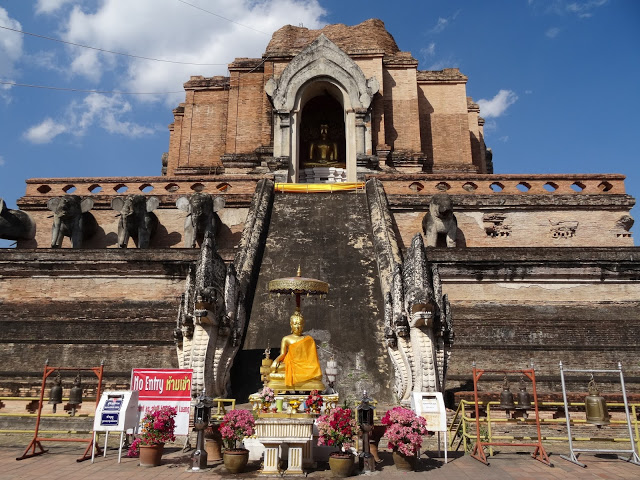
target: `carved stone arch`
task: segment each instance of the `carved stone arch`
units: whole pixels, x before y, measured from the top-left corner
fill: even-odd
[[[379,84],[375,76],[367,80],[361,69],[352,59],[325,36],[321,35],[291,61],[278,79],[270,79],[265,86],[266,93],[271,97],[275,111],[274,126],[274,156],[289,159],[289,181],[297,181],[298,147],[298,130],[301,120],[301,103],[305,90],[318,81],[333,85],[340,93],[345,115],[345,136],[347,140],[347,181],[356,181],[356,159],[358,154],[366,154],[372,147],[365,142],[372,137],[366,134],[367,124],[365,117],[374,95],[379,89]]]

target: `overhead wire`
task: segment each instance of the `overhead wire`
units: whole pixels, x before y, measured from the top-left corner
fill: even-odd
[[[12,28],[6,26],[0,25],[0,28],[22,34],[70,45],[89,49],[111,54],[146,60],[153,61],[176,64],[202,66],[223,66],[227,63],[200,63],[186,62],[162,59],[118,52],[97,47],[71,42],[26,31]]]
[[[99,90],[89,89],[71,88],[50,86],[31,84],[26,84],[4,81],[0,81],[0,84],[12,86],[33,88],[53,90],[89,93],[111,94],[132,95],[158,95],[171,94],[184,93],[184,90],[180,91],[156,92],[127,92],[119,91]]]
[[[232,23],[265,35],[270,35],[269,33],[262,31],[241,23],[235,21],[228,18],[205,9],[198,6],[190,3],[183,0],[176,0],[179,2],[201,11],[205,12],[222,19]]]

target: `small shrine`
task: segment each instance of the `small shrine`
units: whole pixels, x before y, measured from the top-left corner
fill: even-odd
[[[287,474],[303,474],[302,468],[313,465],[314,425],[314,420],[323,411],[337,407],[340,397],[332,388],[337,373],[335,361],[329,360],[326,373],[330,390],[325,390],[322,371],[313,337],[304,334],[304,317],[301,310],[301,297],[313,295],[327,296],[330,284],[317,279],[302,277],[300,266],[296,276],[276,279],[269,282],[270,294],[295,296],[296,308],[290,319],[291,334],[284,336],[281,341],[280,353],[272,362],[269,347],[265,352],[260,371],[264,386],[260,392],[250,395],[249,399],[258,417],[256,424],[256,436],[265,449],[263,468],[260,473],[266,475],[279,474],[280,454],[282,444],[289,448]]]

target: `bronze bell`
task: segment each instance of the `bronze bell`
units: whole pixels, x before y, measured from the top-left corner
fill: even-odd
[[[62,398],[63,390],[61,376],[59,370],[55,379],[54,380],[54,384],[50,391],[48,404],[53,404],[53,413],[56,413],[56,405],[62,403]]]
[[[500,397],[500,409],[510,410],[515,409],[514,398],[513,393],[509,389],[509,383],[506,375],[505,374],[503,386],[503,390]]]
[[[527,410],[532,408],[531,397],[530,393],[526,391],[526,387],[525,382],[522,377],[520,380],[520,387],[519,385],[520,390],[518,394],[518,403],[517,410]]]
[[[76,406],[82,403],[82,396],[83,390],[81,384],[81,378],[79,373],[74,379],[74,383],[71,389],[70,388],[69,404],[72,405],[71,415],[74,416],[76,411]]]
[[[585,397],[586,421],[599,427],[610,423],[610,418],[605,399],[600,394],[597,388],[593,375],[591,375],[591,379],[588,385],[589,395]]]

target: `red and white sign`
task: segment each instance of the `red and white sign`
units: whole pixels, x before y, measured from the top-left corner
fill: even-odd
[[[189,435],[189,429],[192,373],[192,369],[132,369],[131,390],[137,390],[139,394],[138,409],[140,418],[157,406],[174,406],[177,410],[175,435]]]

